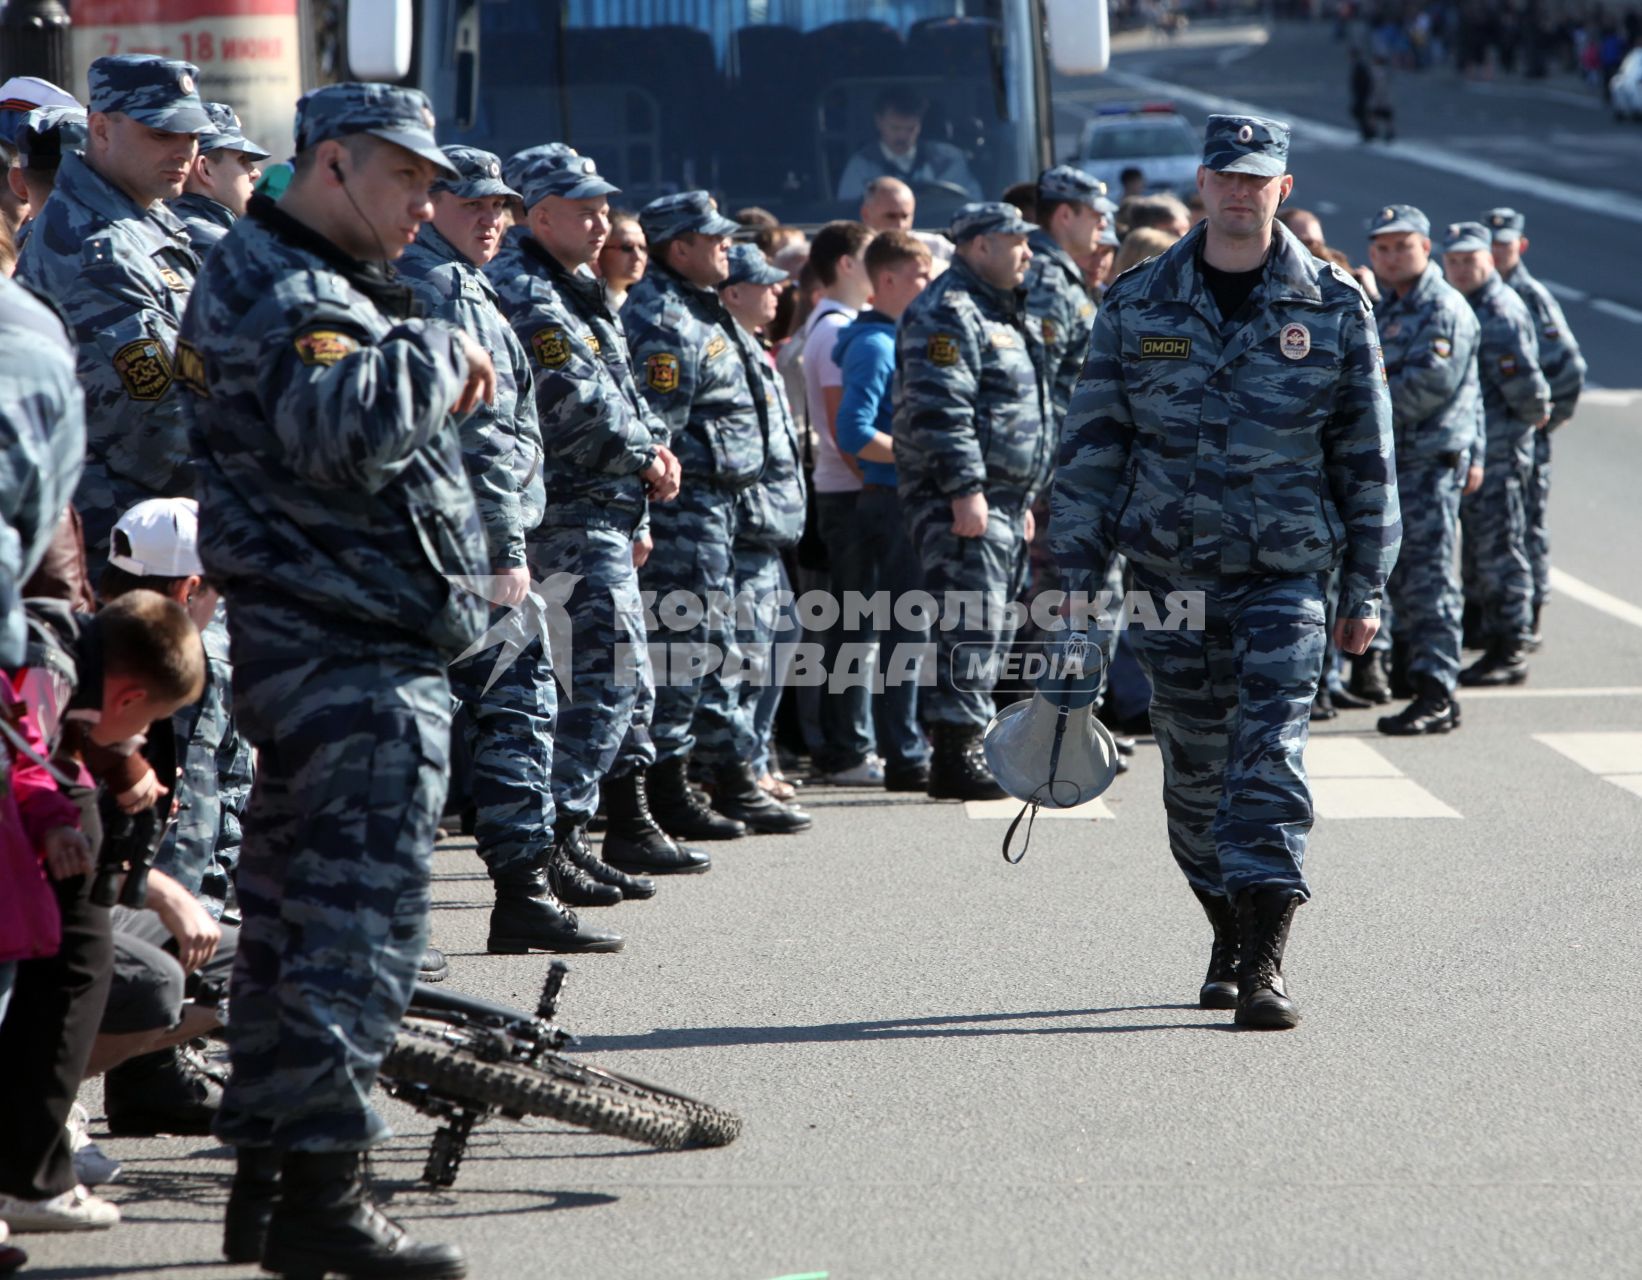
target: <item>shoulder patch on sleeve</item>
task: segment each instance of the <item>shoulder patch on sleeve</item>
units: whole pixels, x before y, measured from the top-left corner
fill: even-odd
[[[672,353],[657,353],[649,356],[646,362],[646,378],[648,386],[659,393],[666,394],[677,390],[679,384],[680,364],[678,356]]]
[[[156,401],[163,397],[173,381],[173,371],[171,361],[163,344],[152,338],[144,338],[126,344],[115,352],[112,363],[128,395],[137,401]]]
[[[930,337],[927,344],[926,355],[930,362],[939,367],[951,367],[959,362],[959,349],[956,336],[946,333],[937,333]]]
[[[1498,362],[1501,374],[1506,377],[1514,376],[1518,372],[1519,364],[1515,354],[1507,352],[1501,355]]]
[[[177,345],[174,371],[176,380],[200,398],[211,398],[203,358],[197,348],[185,340],[179,340]]]
[[[1431,345],[1432,353],[1439,358],[1446,359],[1452,355],[1452,344],[1449,338],[1442,336],[1432,338]]]
[[[569,340],[563,329],[555,326],[550,326],[537,331],[531,338],[532,350],[542,367],[558,369],[568,363],[571,353]]]
[[[323,329],[311,329],[298,334],[294,340],[294,347],[303,364],[311,366],[332,366],[358,350],[360,344],[353,336],[339,330]]]

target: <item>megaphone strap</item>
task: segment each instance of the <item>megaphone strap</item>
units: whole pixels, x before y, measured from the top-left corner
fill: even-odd
[[[1006,833],[1002,848],[1003,859],[1012,865],[1017,865],[1023,860],[1029,846],[1033,827],[1039,807],[1038,801],[1034,799],[1023,804],[1022,808],[1010,825]],[[1030,810],[1030,818],[1027,825],[1025,840],[1018,855],[1010,857],[1010,846],[1023,817],[1028,816]]]

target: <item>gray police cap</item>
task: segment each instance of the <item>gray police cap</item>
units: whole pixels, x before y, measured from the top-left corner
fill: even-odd
[[[1430,234],[1429,218],[1420,210],[1412,206],[1398,204],[1385,206],[1367,221],[1367,233],[1370,238],[1383,234],[1412,232],[1428,238]]]
[[[57,169],[65,152],[84,150],[88,137],[88,115],[83,109],[76,107],[47,106],[34,109],[25,116],[15,140],[22,168],[35,172],[48,172]]]
[[[524,149],[511,155],[502,164],[503,181],[516,190],[522,190],[524,185],[523,175],[526,167],[540,159],[579,155],[576,149],[564,143],[552,142]]]
[[[367,134],[398,145],[437,166],[443,173],[459,176],[434,139],[435,119],[428,98],[418,90],[375,82],[346,82],[323,87],[305,95],[298,101],[295,134],[296,149],[299,154],[325,141]]]
[[[961,206],[954,215],[945,234],[953,243],[961,243],[980,234],[1028,234],[1037,229],[1037,224],[1026,221],[1016,206],[1003,202],[973,202]]]
[[[1445,253],[1454,252],[1465,252],[1488,251],[1491,245],[1491,233],[1487,227],[1477,222],[1461,222],[1449,225],[1444,236],[1443,248]]]
[[[1482,221],[1490,229],[1492,241],[1502,243],[1513,243],[1521,239],[1525,233],[1526,218],[1524,214],[1508,207],[1493,208],[1484,213]]]
[[[213,132],[201,136],[199,146],[202,154],[220,150],[241,152],[253,159],[267,159],[272,152],[246,139],[240,118],[229,104],[217,102],[207,102],[203,105],[213,124]]]
[[[719,212],[709,193],[703,190],[695,190],[657,198],[644,206],[639,215],[641,227],[652,247],[691,232],[709,236],[728,236],[739,230],[739,225]]]
[[[1116,205],[1106,197],[1107,187],[1104,182],[1073,166],[1062,164],[1046,170],[1041,174],[1036,187],[1036,195],[1039,203],[1056,202],[1072,202],[1084,204],[1109,217],[1116,211]]]
[[[474,199],[498,196],[519,198],[519,193],[504,180],[500,158],[493,153],[473,147],[452,145],[442,148],[445,157],[456,170],[459,176],[454,178],[442,178],[434,183],[432,188],[433,192],[448,192],[461,199]]]
[[[15,142],[22,129],[25,118],[31,111],[43,107],[81,108],[77,99],[51,82],[35,76],[14,76],[0,83],[0,140]]]
[[[1207,118],[1202,164],[1211,170],[1224,173],[1241,173],[1269,177],[1280,176],[1288,172],[1290,129],[1286,123],[1256,116],[1215,114]]]
[[[174,132],[200,134],[211,132],[215,127],[197,92],[198,67],[190,63],[148,55],[124,54],[96,58],[87,72],[90,91],[89,110],[93,113],[122,113],[148,127]]]
[[[621,190],[598,174],[594,160],[589,157],[573,154],[537,157],[525,164],[519,174],[522,197],[527,210],[550,195],[569,199],[584,199],[617,194]]]
[[[748,283],[760,285],[776,284],[791,278],[790,273],[771,264],[755,244],[743,242],[731,245],[728,255],[728,274],[719,287]]]

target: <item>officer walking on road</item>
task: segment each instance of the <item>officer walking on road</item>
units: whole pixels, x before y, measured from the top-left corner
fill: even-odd
[[[119,55],[96,59],[89,68],[90,110],[85,152],[63,155],[53,196],[38,213],[17,265],[17,277],[52,298],[69,318],[79,350],[79,375],[86,392],[87,460],[74,503],[82,519],[92,581],[101,573],[113,524],[124,511],[147,497],[188,496],[192,485],[180,390],[174,384],[176,334],[199,265],[183,226],[163,202],[180,194],[196,152],[197,136],[214,130],[196,90],[196,66],[146,55]]]
[[[1551,393],[1540,366],[1534,318],[1519,294],[1504,283],[1494,264],[1489,229],[1478,222],[1450,224],[1444,242],[1444,267],[1448,282],[1467,298],[1481,325],[1478,367],[1484,409],[1486,441],[1473,446],[1471,464],[1484,468],[1480,487],[1461,500],[1465,566],[1473,576],[1486,647],[1483,657],[1459,674],[1460,685],[1483,687],[1524,683],[1529,675],[1525,655],[1532,633],[1533,576],[1527,549],[1526,491],[1533,467],[1533,437],[1549,420]]]
[[[1404,514],[1403,547],[1388,584],[1390,618],[1416,697],[1401,713],[1378,720],[1380,732],[1401,736],[1448,732],[1460,725],[1459,707],[1453,696],[1460,665],[1463,598],[1457,562],[1461,492],[1479,486],[1482,478],[1468,476],[1469,458],[1483,431],[1482,404],[1477,368],[1480,327],[1466,299],[1445,281],[1441,267],[1432,260],[1428,218],[1412,206],[1390,205],[1369,221],[1369,262],[1382,287],[1382,299],[1375,309],[1392,402],[1398,489]]]
[[[1033,256],[1025,279],[1028,312],[1039,321],[1057,428],[1064,417],[1085,356],[1097,306],[1080,263],[1092,254],[1117,207],[1105,196],[1105,184],[1070,165],[1060,165],[1045,171],[1038,179],[1036,201],[1038,226],[1027,239]]]
[[[500,160],[491,153],[469,147],[446,147],[443,154],[461,177],[435,182],[432,217],[399,260],[397,271],[411,283],[430,315],[463,330],[491,355],[498,381],[494,404],[480,406],[459,424],[464,457],[489,549],[493,644],[451,665],[452,694],[462,706],[478,851],[497,890],[487,948],[493,952],[517,951],[529,945],[566,952],[619,950],[620,936],[584,924],[559,901],[620,901],[620,894],[586,882],[586,873],[562,863],[554,844],[555,803],[546,782],[554,768],[555,681],[540,625],[525,548],[544,516],[543,451],[528,356],[498,305],[497,292],[483,270],[500,248],[502,213],[515,192],[502,180]]]
[[[678,847],[650,818],[645,783],[656,754],[649,735],[650,675],[636,569],[652,551],[647,502],[671,503],[679,492],[679,463],[666,444],[666,430],[637,388],[624,334],[600,282],[589,270],[610,230],[608,200],[618,189],[599,174],[593,161],[568,150],[537,149],[514,162],[527,212],[525,223],[510,230],[490,272],[513,330],[527,350],[546,450],[547,518],[529,544],[530,561],[544,580],[556,572],[577,575],[566,604],[575,637],[568,696],[563,703],[552,781],[557,818],[556,855],[630,898],[654,895],[654,883],[643,874],[701,873],[711,867],[708,855]],[[600,858],[591,852],[584,833],[603,796],[608,822]]]
[[[1540,613],[1549,593],[1550,547],[1547,518],[1551,478],[1551,433],[1573,416],[1588,368],[1560,305],[1544,284],[1532,276],[1522,258],[1529,248],[1525,215],[1508,208],[1489,209],[1482,219],[1491,230],[1494,262],[1503,280],[1519,293],[1529,308],[1536,325],[1541,367],[1550,387],[1552,403],[1549,421],[1533,436],[1534,462],[1525,493],[1528,554],[1533,574],[1531,651],[1540,645]]]
[[[958,625],[936,630],[937,677],[921,703],[934,740],[928,795],[944,799],[990,799],[1004,796],[981,755],[981,735],[994,712],[992,690],[1007,638],[1002,607],[1015,601],[1024,583],[1032,527],[1031,502],[1046,486],[1054,454],[1054,413],[1039,324],[1028,315],[1024,281],[1032,256],[1027,237],[1037,229],[1007,203],[971,203],[957,210],[947,234],[956,246],[952,267],[907,306],[898,331],[894,432],[899,494],[913,546],[922,561],[925,588],[939,603],[980,591],[984,617],[966,608]]]
[[[1325,650],[1325,589],[1335,565],[1343,567],[1336,640],[1345,653],[1363,652],[1376,631],[1380,597],[1401,540],[1390,409],[1373,317],[1359,286],[1347,273],[1312,256],[1274,216],[1291,189],[1288,126],[1255,116],[1211,115],[1198,179],[1207,219],[1165,253],[1117,279],[1106,295],[1064,432],[1051,505],[1054,549],[1070,593],[1097,587],[1114,548],[1128,558],[1136,589],[1149,593],[1163,619],[1169,592],[1195,593],[1202,602],[1202,627],[1133,629],[1136,648],[1155,685],[1150,717],[1163,757],[1171,850],[1212,923],[1215,940],[1201,1000],[1205,1007],[1235,1007],[1238,1025],[1274,1029],[1294,1026],[1300,1014],[1285,988],[1281,965],[1293,912],[1310,895],[1301,867],[1313,813],[1302,757]]]
[[[177,359],[200,470],[203,562],[231,611],[234,709],[260,760],[237,881],[244,921],[232,986],[231,1066],[216,1133],[240,1153],[225,1229],[226,1256],[282,1273],[439,1277],[465,1275],[461,1254],[450,1246],[414,1244],[373,1205],[362,1180],[361,1154],[388,1132],[368,1096],[412,991],[427,935],[431,852],[445,797],[451,698],[446,668],[485,628],[485,602],[453,586],[453,579],[487,577],[493,568],[452,418],[493,400],[495,375],[488,353],[458,329],[419,317],[415,295],[386,271],[432,214],[428,190],[435,177],[462,178],[436,146],[429,103],[419,91],[347,82],[310,93],[297,104],[294,177],[277,205],[258,196],[232,234],[214,248],[184,319]]]
[[[209,102],[204,104],[214,130],[200,136],[198,153],[191,167],[183,195],[169,202],[172,211],[182,221],[196,254],[202,258],[245,212],[253,190],[262,173],[260,164],[272,154],[246,138],[238,115],[227,103]]]
[[[645,397],[664,422],[685,476],[677,502],[652,510],[655,549],[640,572],[641,585],[659,601],[677,591],[701,606],[660,637],[652,734],[658,758],[651,771],[650,798],[662,827],[679,839],[731,839],[746,832],[795,830],[793,816],[736,769],[714,771],[712,808],[703,805],[688,784],[688,761],[694,742],[693,723],[703,698],[734,706],[739,692],[725,683],[723,668],[737,664],[732,619],[712,603],[733,599],[736,497],[762,476],[768,456],[768,423],[753,361],[762,358],[743,338],[715,290],[728,275],[728,245],[736,224],[720,215],[705,191],[692,191],[653,200],[639,215],[653,255],[648,273],[632,290],[621,314]]]

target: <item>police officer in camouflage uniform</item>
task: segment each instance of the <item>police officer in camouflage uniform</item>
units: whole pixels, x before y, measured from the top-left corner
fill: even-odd
[[[1053,543],[1070,593],[1091,591],[1116,548],[1129,562],[1136,590],[1148,593],[1164,625],[1131,631],[1154,686],[1151,719],[1164,761],[1164,795],[1172,852],[1212,923],[1216,943],[1200,998],[1205,1007],[1235,1007],[1240,1026],[1286,1029],[1299,1019],[1280,970],[1292,913],[1310,894],[1300,867],[1313,814],[1302,758],[1325,651],[1325,593],[1334,567],[1343,567],[1336,640],[1343,652],[1360,653],[1374,636],[1382,590],[1401,541],[1389,403],[1373,316],[1353,277],[1313,256],[1274,216],[1290,190],[1287,125],[1257,117],[1210,115],[1198,180],[1207,218],[1168,251],[1118,278],[1106,294],[1064,432],[1051,504]],[[1169,624],[1169,592],[1200,593],[1203,620],[1182,626]]]
[[[957,625],[937,629],[935,685],[923,691],[922,714],[934,737],[928,795],[948,799],[1000,798],[1003,794],[980,755],[980,738],[993,713],[991,690],[997,671],[986,660],[1002,656],[1007,635],[1004,611],[1024,585],[1034,497],[1046,486],[1054,453],[1054,410],[1040,327],[1029,315],[1023,282],[1032,256],[1026,238],[1037,228],[1006,203],[971,203],[959,208],[947,233],[956,246],[953,265],[907,306],[898,330],[894,431],[898,490],[913,546],[923,565],[925,589],[950,613],[957,593],[982,593],[983,611],[965,609]]]
[[[1481,326],[1478,364],[1487,437],[1472,446],[1471,466],[1482,468],[1481,486],[1462,499],[1463,556],[1473,578],[1486,646],[1484,656],[1458,675],[1460,685],[1482,687],[1522,683],[1528,678],[1526,651],[1532,632],[1533,573],[1528,557],[1526,493],[1533,466],[1535,433],[1548,422],[1552,395],[1540,367],[1535,321],[1522,297],[1505,283],[1494,266],[1489,229],[1478,222],[1451,223],[1444,240],[1444,268],[1448,281],[1467,298]]]
[[[554,847],[554,795],[545,783],[554,773],[556,691],[525,547],[545,512],[542,447],[528,357],[501,309],[495,289],[482,269],[500,249],[503,210],[516,193],[503,180],[497,156],[469,147],[446,147],[444,153],[461,178],[440,180],[434,187],[434,215],[398,262],[398,270],[419,294],[429,315],[460,328],[490,353],[497,370],[497,398],[460,423],[464,456],[490,552],[492,627],[478,649],[451,667],[452,692],[461,706],[478,851],[497,890],[487,949],[497,953],[537,948],[573,952],[619,950],[620,936],[582,923],[559,899],[584,906],[620,901],[620,892],[592,882]]]
[[[719,777],[735,773],[734,792],[744,797],[750,788],[762,797],[764,816],[756,829],[795,832],[812,826],[811,816],[795,804],[782,804],[761,790],[757,762],[767,757],[775,707],[765,698],[770,681],[780,679],[775,657],[782,592],[791,593],[781,561],[781,550],[795,546],[802,535],[806,516],[806,488],[795,420],[779,375],[758,344],[757,332],[773,323],[779,302],[778,287],[791,276],[770,264],[755,244],[741,243],[729,249],[728,275],[718,288],[726,309],[735,320],[741,340],[751,349],[767,426],[768,458],[759,480],[736,496],[735,570],[737,650],[742,659],[741,678],[731,686],[737,700],[728,706],[704,699],[697,710],[694,726],[697,756]]]
[[[680,470],[660,424],[635,384],[624,335],[590,266],[609,232],[608,197],[617,191],[588,159],[557,145],[533,149],[509,160],[523,194],[526,222],[511,229],[489,271],[510,324],[527,353],[546,452],[547,519],[530,541],[529,555],[537,576],[574,575],[565,604],[576,637],[551,780],[558,817],[554,856],[628,898],[653,896],[654,881],[630,872],[684,873],[707,871],[708,856],[678,847],[649,817],[644,776],[655,756],[639,697],[651,680],[636,568],[649,552],[648,499],[670,502],[677,494]],[[609,821],[600,858],[588,846],[585,832],[602,792]]]
[[[651,731],[657,757],[649,775],[649,798],[660,826],[679,839],[733,839],[749,829],[779,829],[789,821],[761,801],[769,799],[737,771],[718,771],[713,778],[714,805],[707,808],[688,785],[689,756],[695,742],[692,724],[703,698],[732,707],[739,697],[724,675],[736,666],[732,609],[737,494],[756,482],[767,464],[769,424],[753,361],[761,358],[748,344],[715,291],[728,274],[728,239],[738,225],[721,215],[704,190],[657,198],[641,209],[640,220],[653,256],[647,273],[631,292],[620,314],[642,392],[663,423],[684,475],[678,500],[651,511],[655,548],[639,572],[643,591],[654,595],[663,630],[651,638],[656,694]],[[698,606],[672,618],[662,616],[671,593]]]
[[[487,352],[458,329],[420,317],[417,297],[386,270],[432,213],[427,190],[437,176],[459,177],[434,142],[432,113],[419,91],[348,82],[314,91],[297,104],[294,177],[277,205],[261,197],[211,255],[184,319],[177,357],[199,467],[203,563],[231,612],[235,714],[258,753],[258,782],[246,819],[238,887],[245,922],[232,984],[231,1068],[216,1133],[240,1151],[223,1246],[228,1257],[283,1273],[457,1276],[466,1272],[458,1250],[412,1243],[372,1205],[361,1179],[361,1153],[387,1133],[368,1096],[410,995],[427,938],[431,852],[445,797],[451,701],[446,666],[484,631],[486,604],[453,582],[489,576],[492,565],[453,420],[493,398],[495,373]]]
[[[1571,418],[1583,388],[1587,365],[1560,305],[1545,286],[1530,274],[1522,258],[1529,248],[1524,215],[1507,207],[1489,210],[1482,219],[1492,233],[1492,252],[1499,275],[1525,300],[1536,323],[1541,367],[1550,387],[1552,403],[1549,421],[1533,436],[1534,464],[1526,489],[1527,548],[1534,578],[1530,651],[1540,644],[1540,613],[1549,593],[1550,548],[1547,516],[1551,477],[1551,433]]]
[[[1071,165],[1060,165],[1042,172],[1037,184],[1036,215],[1039,224],[1027,239],[1033,255],[1025,280],[1028,311],[1040,324],[1057,426],[1063,420],[1085,356],[1096,309],[1094,297],[1078,260],[1089,258],[1117,208],[1106,196],[1105,184]]]
[[[195,253],[202,258],[244,214],[255,184],[262,175],[260,163],[272,154],[245,137],[239,115],[226,103],[208,102],[203,105],[213,124],[213,130],[200,136],[198,154],[190,170],[184,193],[169,203],[171,210],[182,222]]]
[[[53,192],[63,157],[71,152],[84,151],[88,140],[88,116],[82,107],[43,106],[26,113],[16,133],[17,162],[6,174],[14,195],[26,195],[31,218],[16,232],[15,243],[19,253],[37,224],[38,216]]]
[[[1393,413],[1398,488],[1404,515],[1403,547],[1388,584],[1389,618],[1416,694],[1404,711],[1378,720],[1380,733],[1403,736],[1448,732],[1460,725],[1460,710],[1454,695],[1461,657],[1462,594],[1457,561],[1461,492],[1470,481],[1467,464],[1483,428],[1481,391],[1476,368],[1480,329],[1470,305],[1444,278],[1441,266],[1432,260],[1429,221],[1419,209],[1390,204],[1369,221],[1369,258],[1383,292],[1375,314],[1384,354]]]
[[[145,55],[101,57],[90,66],[89,138],[84,153],[63,155],[53,196],[40,212],[18,262],[18,278],[52,297],[68,316],[79,350],[79,372],[86,394],[88,455],[75,502],[82,520],[92,580],[100,573],[111,527],[122,512],[148,496],[187,496],[193,484],[182,417],[183,393],[174,378],[176,332],[199,264],[183,228],[163,201],[180,193],[196,149],[196,137],[213,129],[196,91],[194,65]]]

